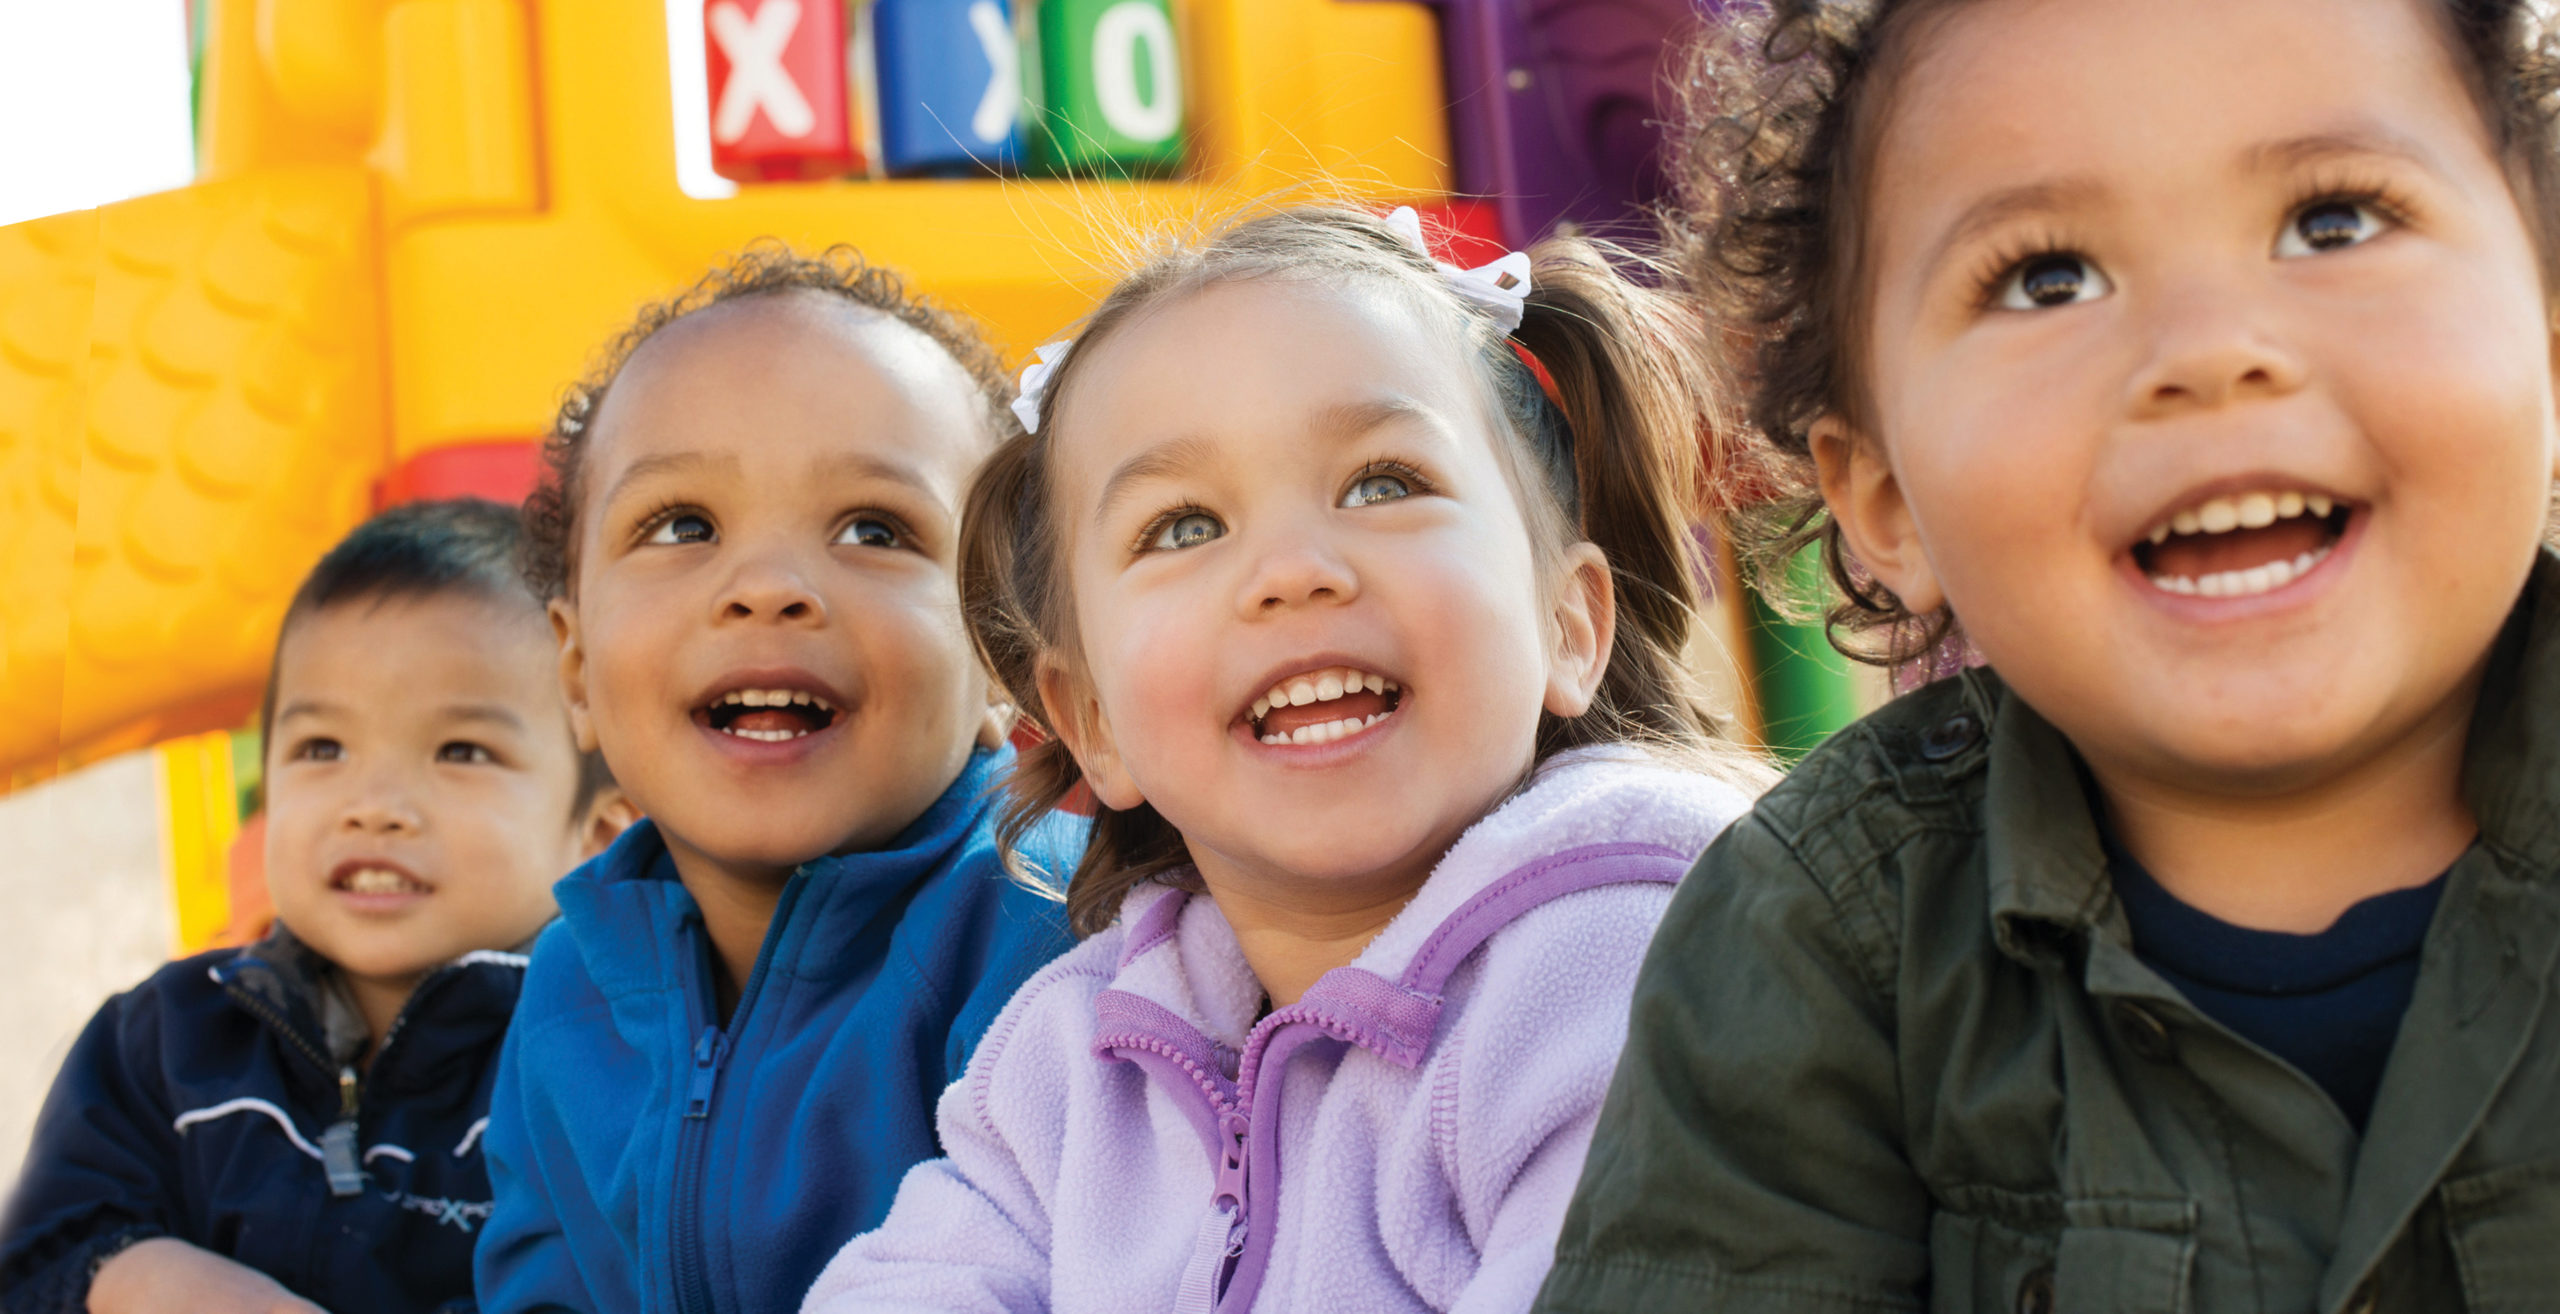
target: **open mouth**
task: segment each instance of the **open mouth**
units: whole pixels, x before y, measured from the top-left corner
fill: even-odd
[[[827,698],[803,689],[752,688],[732,690],[696,709],[695,717],[714,731],[760,742],[785,742],[827,729],[838,718],[839,710]]]
[[[2153,527],[2132,549],[2135,565],[2156,589],[2176,594],[2218,598],[2249,597],[2274,591],[2311,572],[2333,551],[2351,523],[2356,508],[2324,494],[2287,490],[2217,496],[2180,510]]]
[[[335,890],[358,895],[421,895],[431,893],[433,888],[403,870],[386,864],[371,862],[355,862],[341,865],[332,875],[330,885]]]
[[[1346,667],[1330,667],[1297,675],[1277,683],[1250,705],[1249,722],[1254,736],[1265,745],[1302,745],[1327,743],[1353,735],[1395,714],[1405,695],[1399,684],[1380,675]]]

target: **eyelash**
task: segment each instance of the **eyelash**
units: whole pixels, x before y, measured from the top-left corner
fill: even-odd
[[[1159,550],[1152,546],[1154,541],[1166,528],[1187,516],[1197,514],[1215,517],[1215,513],[1195,503],[1183,503],[1160,512],[1143,525],[1129,547],[1132,556],[1148,555]]]
[[[1392,458],[1377,458],[1364,463],[1345,482],[1342,488],[1346,490],[1375,475],[1393,475],[1408,482],[1411,497],[1437,492],[1437,485],[1412,464]],[[1143,555],[1156,551],[1151,545],[1167,527],[1187,516],[1197,514],[1215,517],[1216,513],[1196,503],[1183,503],[1160,512],[1141,526],[1130,547],[1131,555]]]
[[[1419,496],[1437,491],[1437,485],[1417,467],[1398,459],[1382,457],[1369,461],[1356,471],[1344,485],[1346,491],[1371,477],[1378,475],[1393,475],[1406,481],[1410,486],[1410,495]]]
[[[688,503],[672,499],[661,501],[639,520],[631,536],[634,543],[644,542],[669,520],[682,513],[699,513],[698,509]]]
[[[2286,224],[2314,205],[2340,203],[2369,207],[2393,228],[2407,225],[2411,208],[2396,189],[2378,178],[2358,177],[2342,171],[2314,173],[2283,212]],[[2035,237],[2009,240],[1992,250],[1975,276],[1977,309],[1990,310],[2012,275],[2028,262],[2051,255],[2080,254],[2077,244],[2059,235],[2059,230],[2048,229]]]

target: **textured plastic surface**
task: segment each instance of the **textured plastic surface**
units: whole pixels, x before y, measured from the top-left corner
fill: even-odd
[[[691,197],[677,187],[674,78],[706,75],[670,67],[669,21],[704,30],[700,10],[640,15],[627,0],[227,0],[206,14],[197,186],[100,209],[0,229],[0,582],[9,592],[0,638],[0,780],[12,785],[176,735],[242,723],[253,713],[277,619],[304,569],[383,494],[416,497],[436,479],[489,467],[438,452],[525,443],[545,431],[561,391],[639,303],[680,288],[720,255],[767,234],[811,248],[846,240],[982,322],[1010,353],[1047,340],[1090,305],[1129,226],[1198,219],[1327,172],[1378,203],[1444,200],[1449,187],[1437,25],[1426,7],[1389,0],[1187,0],[1180,13],[1193,118],[1181,181],[861,180],[750,185],[726,200]],[[291,53],[261,54],[259,23],[297,17]]]
[[[871,11],[881,157],[886,172],[894,177],[952,175],[1011,170],[1020,164],[1023,85],[1013,11],[1007,0],[873,0]]]

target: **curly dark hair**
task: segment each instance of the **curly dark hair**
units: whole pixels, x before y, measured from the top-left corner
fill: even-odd
[[[1817,489],[1809,430],[1824,415],[1860,416],[1864,402],[1857,341],[1863,292],[1859,233],[1883,109],[1923,21],[1965,0],[1761,0],[1731,7],[1689,52],[1679,79],[1687,113],[1675,150],[1682,211],[1670,217],[1681,262],[1712,317],[1745,391],[1736,461],[1752,469],[1768,502],[1736,523],[1736,534],[1772,598],[1824,616],[1832,644],[1849,657],[1881,665],[1939,668],[1961,648],[1958,618],[1948,609],[1916,615],[1849,555]],[[2418,0],[2432,11],[2478,105],[2536,240],[2548,293],[2560,260],[2560,45],[2530,0]],[[1814,599],[1790,581],[1789,566],[1808,548],[1818,550],[1828,586]]]
[[[716,266],[676,296],[642,306],[630,324],[604,347],[595,366],[564,395],[542,450],[542,477],[521,508],[526,536],[520,559],[523,575],[539,599],[568,597],[574,582],[576,529],[583,495],[581,480],[583,453],[594,423],[615,380],[641,345],[676,321],[722,303],[799,291],[834,297],[895,319],[934,340],[970,376],[983,400],[990,434],[997,433],[1016,390],[999,357],[971,320],[909,291],[899,274],[870,264],[851,246],[836,245],[810,256],[774,239],[763,239]]]

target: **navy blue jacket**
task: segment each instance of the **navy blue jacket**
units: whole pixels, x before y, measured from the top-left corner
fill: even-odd
[[[485,1311],[573,1310],[588,1314],[770,1314],[797,1309],[808,1286],[845,1240],[881,1221],[907,1168],[938,1153],[933,1106],[1016,987],[1071,943],[1061,907],[1007,879],[994,844],[995,790],[1013,759],[1008,749],[978,754],[928,812],[880,850],[810,861],[790,877],[727,1027],[713,1005],[709,938],[653,824],[643,822],[556,887],[564,916],[539,939],[500,1077],[488,1140],[498,1206],[476,1254],[480,1300]],[[1082,823],[1063,817],[1041,827],[1029,856],[1062,875],[1082,850]]]
[[[12,1314],[83,1312],[96,1264],[139,1239],[170,1236],[249,1265],[336,1314],[403,1314],[470,1306],[472,1245],[492,1206],[480,1145],[503,1037],[525,973],[523,954],[473,953],[423,979],[361,1079],[330,1058],[317,979],[326,963],[280,928],[262,943],[176,961],[104,1005],[70,1051],[40,1114],[23,1172],[0,1226],[0,1307]]]

